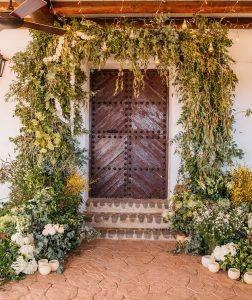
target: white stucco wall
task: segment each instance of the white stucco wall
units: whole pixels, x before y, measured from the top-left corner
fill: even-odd
[[[244,150],[245,154],[244,162],[252,168],[252,140],[251,136],[252,128],[252,118],[246,118],[242,112],[248,108],[252,108],[252,30],[239,30],[240,42],[235,42],[230,50],[230,54],[237,62],[234,66],[235,73],[237,74],[239,81],[236,91],[235,104],[235,108],[237,111],[235,129],[236,127],[235,138],[239,146]],[[14,76],[11,72],[7,63],[4,74],[0,81],[0,159],[6,159],[9,155],[14,156],[13,146],[9,141],[9,137],[17,135],[19,128],[19,123],[18,119],[13,117],[14,103],[5,103],[4,97]],[[14,53],[25,48],[29,41],[29,35],[27,30],[13,30],[11,31],[5,30],[0,33],[0,49],[5,56],[12,57]],[[176,124],[180,113],[180,108],[177,101],[176,95],[171,85],[170,88],[170,135],[171,139],[177,133],[179,129]],[[170,150],[169,177],[169,189],[171,192],[176,182],[179,163],[179,157],[174,155],[174,145]],[[8,190],[7,186],[0,186],[0,199],[4,198],[8,196]],[[81,140],[82,145],[88,147],[89,140],[88,135]],[[88,113],[86,112],[84,116],[85,124],[87,128],[89,127]],[[235,41],[236,31],[230,29],[230,35]],[[111,63],[110,67],[114,66]]]
[[[9,140],[9,138],[17,135],[19,131],[20,124],[18,118],[13,117],[14,107],[15,107],[14,103],[6,103],[4,100],[4,96],[8,91],[11,81],[15,78],[13,73],[9,70],[9,64],[8,62],[5,68],[3,77],[0,77],[0,159],[6,159],[10,155],[12,158],[14,155],[14,149],[12,144]],[[28,30],[4,30],[0,32],[0,50],[3,55],[10,58],[17,52],[23,50],[28,43],[29,39],[30,39],[29,35]],[[1,186],[0,184],[0,199],[4,198],[8,196],[8,189],[7,185]]]
[[[249,108],[252,108],[252,30],[238,30],[240,31],[230,30],[230,36],[235,40],[236,33],[238,32],[240,40],[239,42],[235,42],[230,50],[230,55],[236,62],[233,68],[238,78],[239,82],[236,88],[236,93],[234,107],[236,111],[235,118],[236,116],[235,133],[235,139],[240,148],[244,150],[245,153],[243,162],[249,166],[252,170],[252,117],[244,117],[244,111]]]

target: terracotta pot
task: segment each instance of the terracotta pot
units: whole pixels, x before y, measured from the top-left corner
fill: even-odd
[[[206,255],[202,257],[201,261],[203,266],[207,268],[208,268],[208,265],[213,262],[215,262],[215,260],[213,256],[209,255]]]
[[[245,283],[250,284],[252,284],[252,272],[247,272],[245,273],[243,278]]]
[[[185,243],[187,237],[186,236],[186,235],[178,233],[176,236],[176,241],[183,244]]]
[[[51,271],[55,272],[59,267],[59,261],[57,260],[52,260],[48,262],[50,263],[49,264],[51,268]]]
[[[51,271],[51,266],[48,264],[43,264],[39,265],[39,271],[41,275],[48,275]]]
[[[239,279],[240,275],[240,270],[239,270],[235,268],[230,268],[228,271],[228,276],[230,279],[235,280]]]
[[[6,234],[2,233],[0,233],[0,239],[4,239],[6,236]]]
[[[217,273],[220,269],[220,266],[218,262],[210,262],[208,265],[208,270],[213,273]]]

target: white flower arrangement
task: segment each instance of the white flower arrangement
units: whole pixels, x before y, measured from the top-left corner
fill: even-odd
[[[22,235],[23,234],[16,232],[18,233],[16,233],[13,235],[11,237],[12,242],[13,242],[18,246],[20,247],[24,245],[24,239]]]
[[[63,234],[64,232],[64,225],[56,224],[46,224],[42,232],[42,235],[46,236],[50,235],[52,236],[56,234],[56,233]]]
[[[21,255],[20,256],[19,255],[14,263],[13,261],[12,267],[17,275],[21,273],[26,274],[32,274],[37,271],[38,266],[36,261],[34,258],[27,260]]]
[[[79,31],[77,31],[76,34],[76,36],[82,38],[80,39],[88,41],[96,38],[95,37],[94,35],[87,35],[86,33]]]
[[[20,233],[18,232],[11,236],[12,243],[13,241],[17,246],[22,247],[24,245],[29,245],[34,243],[34,239],[32,234],[29,234],[25,236],[24,236]]]
[[[15,262],[13,262],[11,266],[15,271],[17,275],[21,273],[25,270],[27,266],[27,262],[21,254],[20,256],[18,256]]]
[[[11,267],[13,268],[17,275],[21,273],[26,274],[32,274],[37,270],[38,266],[36,261],[34,257],[34,249],[35,251],[34,243],[34,239],[32,234],[29,234],[25,236],[23,235],[19,232],[18,232],[11,236],[11,240],[18,246],[20,247],[19,251],[20,255],[17,257],[16,261],[14,261]]]
[[[213,238],[217,236],[224,240],[227,236],[234,235],[237,230],[244,228],[244,222],[246,219],[246,212],[241,207],[237,207],[233,208],[225,207],[217,203],[216,205],[212,206],[205,206],[200,207],[195,211],[193,213],[194,221],[196,226],[199,231],[200,229],[200,234]]]
[[[64,37],[60,37],[58,41],[58,44],[54,55],[47,57],[44,58],[43,61],[46,65],[48,63],[57,61],[60,57],[64,42]]]
[[[227,255],[235,256],[237,252],[236,249],[236,245],[233,243],[228,243],[228,244],[220,246],[216,246],[212,254],[216,261],[224,261]]]
[[[27,275],[33,274],[33,273],[37,271],[38,267],[38,265],[34,257],[33,259],[31,259],[27,262],[26,266],[23,270],[22,272]]]
[[[24,245],[20,247],[19,252],[24,256],[29,259],[32,259],[33,258],[34,246],[32,245]]]

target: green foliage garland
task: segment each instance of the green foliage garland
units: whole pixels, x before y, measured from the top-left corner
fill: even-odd
[[[87,77],[81,66],[86,63],[91,63],[94,68],[100,68],[110,56],[121,63],[117,88],[122,88],[121,76],[124,68],[130,68],[134,74],[134,89],[136,95],[143,84],[143,71],[147,70],[150,58],[154,58],[159,72],[165,83],[172,77],[177,89],[182,110],[179,122],[183,130],[173,139],[177,144],[177,151],[181,156],[181,166],[180,173],[184,182],[192,192],[211,198],[217,198],[225,193],[225,184],[223,180],[223,167],[232,163],[233,157],[242,155],[233,140],[233,93],[237,79],[230,66],[232,62],[227,50],[232,43],[228,36],[228,30],[220,22],[199,18],[194,19],[193,29],[189,23],[186,29],[178,28],[164,15],[144,23],[141,28],[130,22],[116,22],[111,25],[101,26],[91,21],[72,21],[70,25],[66,25],[67,33],[64,37],[51,36],[41,33],[33,33],[33,40],[25,51],[17,54],[13,60],[13,69],[17,75],[17,80],[12,85],[8,98],[14,97],[17,102],[15,114],[22,120],[21,135],[13,140],[20,154],[14,164],[20,164],[21,175],[17,171],[12,180],[12,190],[17,198],[16,187],[21,185],[18,189],[20,199],[31,198],[38,188],[53,186],[63,191],[65,184],[62,174],[68,174],[73,166],[81,166],[84,161],[75,138],[83,132],[82,125],[81,108],[87,94],[83,89],[83,83]],[[66,123],[58,116],[56,107],[58,101]],[[208,48],[212,45],[213,49]]]
[[[175,84],[179,92],[180,96],[179,100],[182,105],[182,112],[178,123],[182,126],[183,130],[176,136],[175,140],[179,145],[178,151],[182,157],[181,172],[184,181],[192,192],[208,198],[217,198],[227,196],[226,187],[225,187],[223,167],[231,165],[233,157],[241,157],[242,153],[237,147],[233,140],[233,124],[234,120],[233,111],[233,95],[235,86],[237,79],[230,66],[233,61],[229,56],[227,50],[233,42],[228,38],[227,29],[222,27],[219,23],[212,23],[211,28],[206,22],[200,22],[197,32],[190,34],[190,29],[186,32],[180,33],[180,58],[177,62],[176,69],[176,77]],[[213,53],[209,48],[209,44],[213,45]]]

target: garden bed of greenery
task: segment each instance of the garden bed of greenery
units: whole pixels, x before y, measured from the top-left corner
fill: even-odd
[[[231,172],[226,172],[224,179],[223,192],[217,199],[210,199],[189,190],[184,186],[179,186],[170,202],[170,207],[167,218],[170,227],[174,232],[178,234],[178,241],[174,252],[177,254],[182,252],[196,254],[208,254],[212,256],[212,262],[217,261],[220,268],[226,271],[235,268],[243,280],[245,272],[252,272],[252,176],[252,172],[246,167],[241,166]]]

